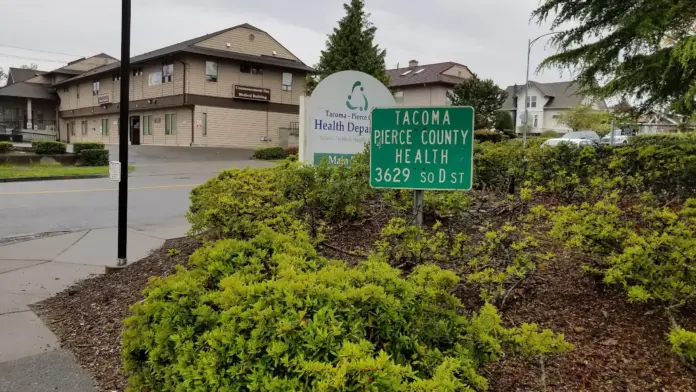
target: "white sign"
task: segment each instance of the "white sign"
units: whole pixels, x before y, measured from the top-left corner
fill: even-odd
[[[121,163],[118,161],[110,161],[109,164],[109,177],[111,182],[120,182],[121,180]]]
[[[311,95],[304,100],[305,105],[301,109],[302,135],[301,139],[303,163],[318,164],[325,157],[333,164],[348,162],[354,154],[364,151],[366,143],[370,144],[371,122],[371,110],[376,107],[391,107],[396,106],[392,93],[379,81],[370,75],[356,71],[343,71],[331,75],[320,82]]]

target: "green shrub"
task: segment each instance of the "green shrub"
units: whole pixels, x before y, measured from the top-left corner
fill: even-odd
[[[546,130],[540,133],[540,137],[545,138],[557,138],[560,136],[558,132],[551,130]]]
[[[32,141],[32,148],[35,153],[43,155],[61,154],[65,154],[67,147],[66,143],[55,141]]]
[[[357,218],[363,214],[363,201],[373,194],[368,182],[369,176],[369,158],[363,154],[357,154],[352,158],[350,166],[338,165],[330,165],[325,160],[316,166],[296,164],[288,165],[279,178],[282,183],[283,195],[289,199],[297,202],[300,207],[299,211],[302,216],[309,218],[310,226],[315,226],[320,219],[326,219],[330,221],[336,221]]]
[[[295,222],[295,216],[298,206],[297,202],[288,201],[283,195],[279,173],[283,168],[257,169],[226,169],[216,177],[193,189],[190,196],[191,204],[186,215],[192,225],[191,232],[209,239],[217,239],[230,237],[241,238],[253,237],[258,231],[260,223],[270,226],[279,232],[286,232]]]
[[[502,141],[502,134],[496,131],[482,130],[476,130],[474,133],[474,140],[481,142],[490,142],[497,143]]]
[[[180,268],[174,276],[153,279],[145,292],[145,300],[132,307],[122,335],[124,369],[129,376],[128,391],[333,391],[482,391],[487,389],[487,380],[476,372],[481,366],[502,356],[504,351],[540,357],[573,349],[562,337],[529,324],[510,329],[503,328],[497,310],[488,303],[474,316],[465,316],[461,303],[452,293],[459,281],[455,274],[431,265],[417,267],[407,278],[375,256],[354,268],[341,261],[328,261],[318,256],[305,232],[295,232],[291,235],[280,235],[264,229],[251,241],[224,240],[198,250],[190,259],[191,271]]]
[[[98,142],[75,142],[77,143],[73,143],[73,153],[77,155],[79,155],[81,151],[86,150],[103,150],[105,147],[104,143]]]
[[[13,150],[13,144],[10,142],[8,142],[0,141],[0,153],[7,153]]]
[[[85,166],[109,166],[109,151],[102,149],[85,149],[80,151],[79,158],[78,156],[80,165]]]
[[[255,151],[253,155],[253,159],[266,160],[270,160],[285,159],[288,155],[286,151],[281,147],[268,147],[266,148],[260,148]]]
[[[670,331],[669,338],[670,342],[672,345],[672,351],[683,358],[693,363],[696,363],[696,333],[684,329],[679,327],[675,327]]]

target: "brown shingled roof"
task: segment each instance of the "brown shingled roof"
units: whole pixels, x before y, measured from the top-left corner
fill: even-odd
[[[10,67],[8,76],[7,85],[11,85],[15,83],[23,82],[30,79],[43,74],[47,73],[46,71],[42,71],[26,68],[18,68]]]
[[[464,65],[454,62],[443,62],[433,64],[419,65],[412,67],[408,67],[393,69],[387,71],[392,79],[389,87],[401,87],[415,85],[440,83],[454,85],[460,83],[463,79],[447,75],[441,74],[454,66],[460,66],[468,68]]]

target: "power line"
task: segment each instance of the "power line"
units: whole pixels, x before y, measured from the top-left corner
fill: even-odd
[[[64,60],[59,60],[51,59],[39,58],[29,57],[19,56],[7,54],[0,53],[0,57],[13,58],[23,60],[35,61],[46,62],[60,63],[64,64],[69,62],[70,61]]]
[[[76,57],[84,57],[84,56],[76,54],[71,54],[59,52],[55,52],[37,49],[32,49],[21,47],[0,44],[0,47],[5,47],[9,48],[22,50],[52,54],[67,56]]]

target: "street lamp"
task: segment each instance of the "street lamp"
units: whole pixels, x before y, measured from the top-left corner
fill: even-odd
[[[528,113],[528,102],[527,104],[528,97],[529,79],[529,75],[530,59],[531,49],[534,43],[540,39],[547,36],[560,33],[561,32],[549,32],[528,41],[527,61],[526,74],[525,93],[524,106],[525,108],[523,120],[523,149],[526,149],[527,135]]]

